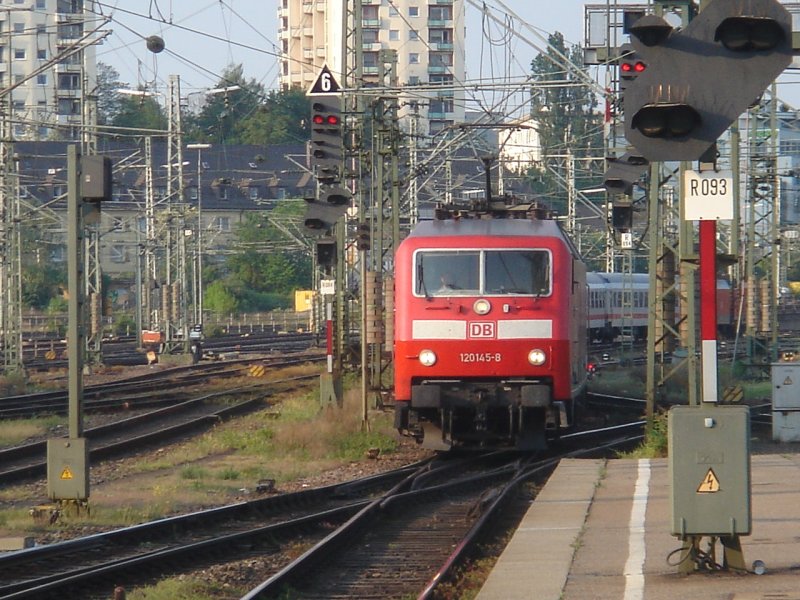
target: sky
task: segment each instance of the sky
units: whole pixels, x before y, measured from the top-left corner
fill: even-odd
[[[182,96],[216,87],[224,68],[230,64],[243,64],[245,77],[260,82],[268,89],[276,89],[278,85],[277,0],[98,0],[99,12],[113,18],[103,28],[112,32],[97,49],[97,59],[114,67],[120,73],[120,80],[134,88],[142,86],[149,90],[165,92],[170,74],[180,74]],[[501,79],[530,73],[530,61],[544,48],[543,39],[555,31],[561,32],[569,44],[584,43],[584,1],[576,0],[465,0],[467,15],[467,80],[482,78]],[[780,79],[779,96],[793,106],[800,107],[800,75],[789,72]],[[479,7],[484,2],[495,17],[504,20],[504,5],[516,15],[509,22],[517,34],[511,35],[491,20],[482,19]],[[146,37],[156,35],[164,39],[165,49],[156,55],[147,49]],[[603,4],[602,0],[595,0],[592,4]]]
[[[170,74],[180,74],[182,93],[214,87],[226,65],[243,63],[245,77],[255,79],[271,90],[278,86],[277,0],[99,0],[100,13],[114,18],[105,28],[113,32],[97,49],[97,59],[111,65],[120,73],[120,80],[134,87],[141,85],[165,88]],[[473,43],[483,39],[480,11],[467,1],[467,62],[468,78],[477,78],[483,69],[483,77],[502,75],[508,65],[518,73],[529,71],[531,59],[539,52],[523,40],[528,39],[541,44],[526,28],[523,21],[545,36],[556,30],[562,32],[568,42],[581,43],[583,27],[583,2],[576,0],[503,0],[521,19],[514,24],[524,37],[511,36],[509,44],[502,46],[503,33],[497,25],[491,24],[493,41],[512,58],[489,64],[490,42]],[[157,55],[148,51],[144,40],[151,35],[161,36],[165,43],[165,50]],[[486,0],[487,6],[501,8],[492,0]],[[503,18],[502,12],[492,11],[499,18]]]

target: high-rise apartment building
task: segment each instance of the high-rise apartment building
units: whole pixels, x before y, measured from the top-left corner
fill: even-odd
[[[0,0],[0,83],[5,90],[13,86],[9,96],[0,97],[5,109],[10,105],[13,137],[19,140],[80,139],[84,107],[83,98],[91,94],[96,85],[95,49],[84,38],[100,21],[84,10],[84,4],[93,4],[91,0]]]
[[[362,0],[361,18],[364,86],[376,85],[387,50],[395,51],[398,83],[403,90],[400,95],[401,116],[418,112],[420,116],[419,133],[435,134],[451,124],[464,122],[464,93],[461,87],[465,77],[465,13],[464,0]],[[356,48],[343,48],[344,30],[343,25],[345,0],[281,0],[278,11],[281,52],[281,87],[286,88],[295,86],[307,89],[316,78],[322,65],[327,63],[335,75],[342,73],[342,57],[346,55],[351,65]]]

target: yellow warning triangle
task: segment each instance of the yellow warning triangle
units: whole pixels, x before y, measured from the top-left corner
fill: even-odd
[[[702,481],[697,489],[697,493],[714,493],[719,491],[720,487],[720,483],[712,469],[709,469],[706,475]]]
[[[69,466],[65,466],[61,473],[60,478],[60,479],[65,480],[69,480],[73,479],[73,474]]]

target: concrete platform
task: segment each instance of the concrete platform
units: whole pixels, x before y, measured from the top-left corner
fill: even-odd
[[[676,598],[700,598],[707,600],[800,600],[800,454],[780,455],[756,455],[752,457],[752,535],[740,538],[746,566],[760,559],[768,568],[764,575],[723,571],[679,573],[677,563],[681,542],[670,534],[669,486],[667,460],[563,460],[529,510],[478,595],[478,600],[672,600]],[[722,547],[717,543],[717,561],[722,563]]]

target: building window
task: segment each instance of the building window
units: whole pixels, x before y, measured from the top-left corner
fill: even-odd
[[[444,44],[453,44],[453,29],[429,29],[429,43]]]
[[[198,198],[198,190],[197,186],[193,186],[188,188],[189,198],[191,200],[197,200]]]
[[[249,192],[249,196],[250,200],[255,200],[259,199],[260,195],[260,192],[258,186],[251,186],[248,188]]]
[[[408,10],[409,17],[418,17],[419,15],[419,7],[417,6],[410,6]]]
[[[445,113],[454,111],[454,100],[451,98],[442,98],[440,99],[434,99],[430,100],[429,111],[433,113]]]
[[[63,196],[65,192],[64,191],[64,186],[62,185],[54,185],[52,189],[52,195],[54,199]]]
[[[227,200],[228,198],[228,190],[227,186],[219,186],[218,189],[218,198],[221,200]]]
[[[45,74],[40,74],[38,75],[37,76],[36,81],[38,85],[47,85],[47,75]]]
[[[218,216],[213,219],[212,228],[215,230],[222,232],[227,232],[231,230],[230,223],[230,218],[223,216]]]
[[[143,216],[137,218],[137,228],[138,232],[142,233],[146,233],[147,229],[147,218]]]
[[[409,56],[409,64],[419,64],[420,60],[419,53],[410,53]]]
[[[420,81],[420,80],[419,76],[409,76],[408,81],[408,85],[419,85]]]
[[[67,98],[58,98],[58,115],[76,115],[80,114],[80,104],[79,100],[75,99]]]
[[[389,40],[392,41],[399,41],[399,30],[390,30],[389,33]]]
[[[395,17],[399,16],[399,12],[397,8],[393,5],[391,5],[389,9],[389,16],[391,17]]]
[[[429,65],[435,67],[449,67],[453,65],[453,52],[431,52],[429,58]]]
[[[377,21],[379,18],[379,7],[367,5],[362,7],[362,16],[363,20],[368,21]]]
[[[125,231],[126,229],[125,222],[124,218],[120,217],[111,217],[111,231]]]
[[[43,49],[39,48],[41,49],[37,49],[37,59],[47,59],[47,49]]]
[[[79,74],[65,74],[63,73],[58,75],[58,89],[63,90],[76,90],[80,88],[80,79]]]
[[[46,0],[36,0],[36,8],[39,9],[45,9],[46,7]]]
[[[14,51],[14,59],[22,60],[26,58],[26,52],[24,48],[15,48]]]
[[[25,29],[25,24],[20,22],[18,23],[13,23],[13,32],[17,34],[19,34],[24,33]]]
[[[414,41],[419,40],[419,32],[413,29],[409,31],[409,39],[410,41]]]
[[[12,103],[12,109],[15,111],[21,111],[25,110],[25,102],[22,100],[13,100]]]
[[[452,20],[452,6],[444,5],[435,5],[429,7],[429,19],[436,21],[445,21]]]
[[[47,30],[47,26],[44,24],[37,24],[36,27],[36,31],[37,35],[41,35],[46,34]]]
[[[379,37],[380,29],[363,29],[362,34],[362,43],[366,44],[379,43]],[[390,39],[391,37],[391,31],[390,33]]]
[[[454,81],[453,75],[449,74],[431,74],[429,80],[431,84],[436,85],[452,85]]]

